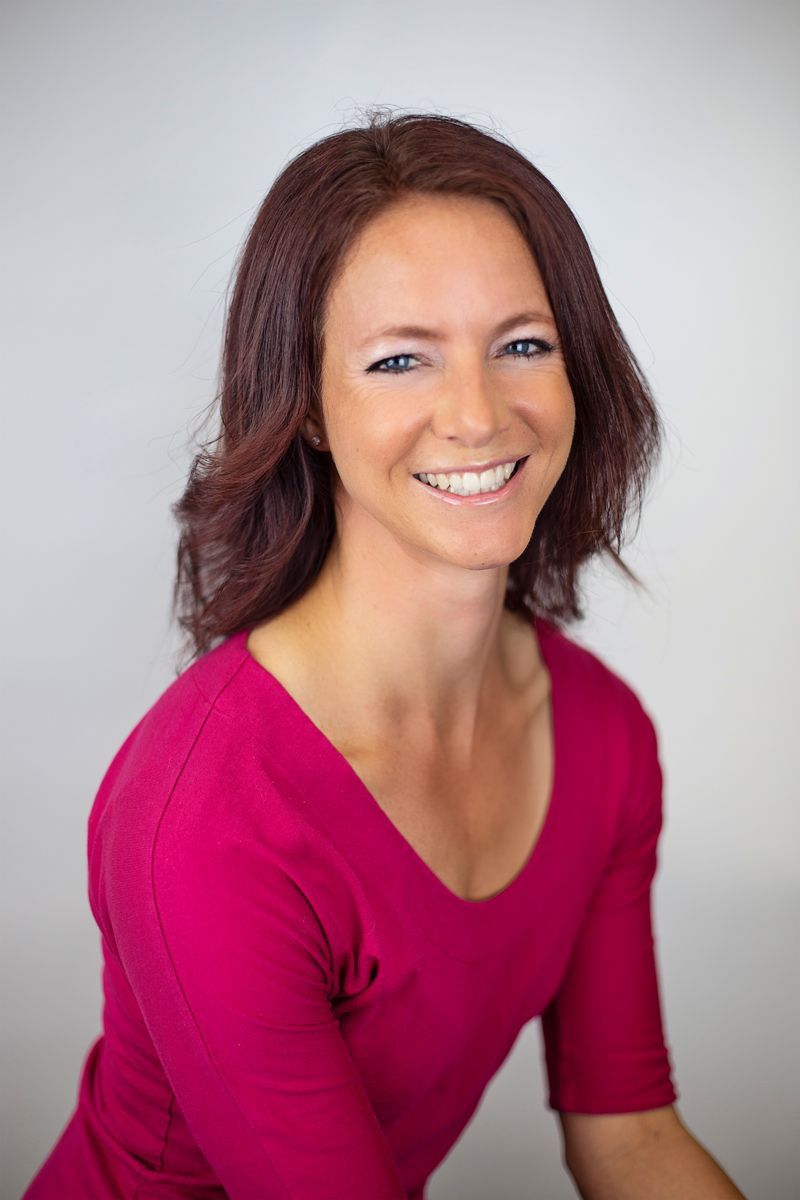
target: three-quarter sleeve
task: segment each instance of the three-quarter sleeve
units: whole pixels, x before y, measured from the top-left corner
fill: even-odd
[[[614,845],[585,914],[560,987],[541,1017],[541,1027],[549,1089],[546,1105],[555,1110],[594,1113],[641,1111],[670,1104],[679,1096],[672,1079],[669,1051],[665,1039],[652,917],[652,884],[657,865],[657,848],[663,820],[663,782],[656,731],[651,719],[636,697],[631,717],[632,769]]]
[[[317,913],[282,858],[257,838],[226,831],[223,823],[202,830],[184,817],[176,827],[166,820],[148,855],[147,887],[131,887],[127,870],[106,871],[105,896],[114,945],[183,1118],[230,1200],[349,1200],[356,1195],[378,1200],[401,1200],[406,1194],[393,1156],[341,1033],[331,1005],[332,976],[330,944]]]

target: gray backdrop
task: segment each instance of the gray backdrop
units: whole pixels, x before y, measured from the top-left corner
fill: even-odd
[[[573,632],[633,683],[658,722],[665,773],[665,822],[655,900],[663,999],[683,1119],[750,1197],[785,1200],[797,1190],[798,787],[797,782],[798,410],[798,7],[781,3],[472,2],[336,3],[7,3],[2,7],[3,327],[4,365],[2,688],[4,857],[3,1198],[17,1198],[71,1114],[84,1055],[101,1026],[100,947],[86,897],[85,822],[99,779],[125,734],[171,679],[176,637],[166,622],[176,537],[168,507],[184,485],[191,433],[213,392],[226,287],[237,248],[267,188],[289,157],[372,101],[449,113],[498,127],[552,179],[587,232],[615,310],[654,387],[668,425],[668,446],[628,560],[650,587],[641,597],[607,568],[591,575],[588,620]],[[556,1117],[546,1109],[537,1025],[527,1026],[463,1137],[432,1180],[431,1200],[558,1200],[576,1194],[562,1167]]]

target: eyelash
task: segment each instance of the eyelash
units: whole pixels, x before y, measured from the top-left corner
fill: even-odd
[[[526,352],[508,357],[531,359],[545,355],[553,351],[554,345],[542,339],[532,338],[516,339],[506,344],[505,349],[516,344],[531,344],[540,348],[535,352]],[[385,363],[400,358],[415,358],[416,356],[404,353],[390,356],[373,364],[367,368],[367,373],[404,374],[414,370],[414,367],[378,369]]]

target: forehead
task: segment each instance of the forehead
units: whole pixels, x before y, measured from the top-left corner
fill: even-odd
[[[422,320],[420,306],[440,311],[443,306],[455,309],[465,304],[494,309],[498,304],[508,309],[547,302],[538,267],[525,239],[508,212],[498,203],[480,197],[439,195],[407,198],[396,202],[370,221],[359,234],[344,259],[328,297],[328,311],[333,319],[373,322],[381,310],[402,308],[412,310],[408,317]]]

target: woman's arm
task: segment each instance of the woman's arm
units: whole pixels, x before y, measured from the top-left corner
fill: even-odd
[[[561,1114],[565,1135],[565,1162],[583,1200],[685,1200],[747,1200],[713,1158],[682,1123],[672,1105],[646,1114],[627,1114],[610,1117],[567,1113]]]
[[[541,1023],[549,1082],[548,1106],[560,1115],[603,1115],[607,1129],[610,1118],[656,1110],[672,1104],[677,1098],[663,1020],[651,901],[663,815],[663,784],[655,725],[636,697],[624,691],[629,763],[615,841],[585,913],[559,990],[542,1014]],[[611,755],[620,752],[612,742]]]
[[[744,1200],[740,1191],[684,1126],[673,1103],[677,1096],[664,1037],[651,905],[663,811],[663,785],[656,728],[638,699],[629,712],[634,762],[618,839],[585,919],[560,991],[543,1018],[551,1086],[551,1106],[557,1110],[563,1133],[563,1161],[584,1200]]]
[[[103,884],[111,945],[121,962],[174,1095],[196,1143],[231,1200],[405,1200],[405,1190],[393,1156],[342,1034],[330,1001],[334,987],[326,935],[316,913],[287,868],[261,840],[239,829],[207,828],[183,791],[167,806],[143,881],[142,855],[131,853],[129,837],[105,837],[104,852],[110,856]],[[162,1182],[154,1164],[154,1177],[143,1176],[145,1192]]]

